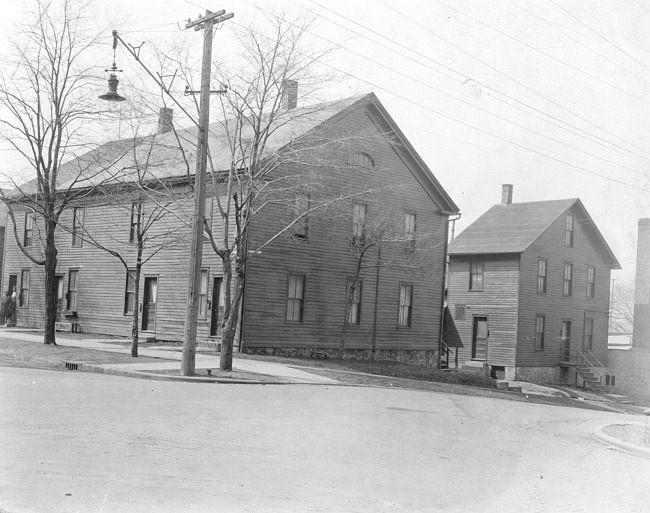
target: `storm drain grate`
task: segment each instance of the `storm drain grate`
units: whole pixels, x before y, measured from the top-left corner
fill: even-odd
[[[65,362],[65,368],[69,370],[74,370],[76,371],[81,369],[81,365],[83,365],[79,362]]]

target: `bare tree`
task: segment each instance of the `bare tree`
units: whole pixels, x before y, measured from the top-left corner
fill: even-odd
[[[51,1],[35,0],[26,20],[22,18],[19,32],[12,41],[12,54],[4,57],[0,76],[0,137],[22,156],[30,171],[26,185],[20,185],[13,175],[4,174],[5,187],[14,189],[10,195],[3,195],[18,247],[34,264],[45,266],[45,344],[55,344],[57,251],[55,235],[60,217],[71,202],[87,194],[87,188],[80,187],[80,181],[91,179],[93,163],[73,157],[89,149],[85,143],[88,123],[95,115],[93,94],[97,89],[95,76],[90,65],[84,63],[84,54],[95,45],[98,32],[90,28],[84,8],[74,0]],[[17,233],[14,209],[24,207],[32,211],[42,230],[41,245],[30,248],[24,245]],[[115,148],[106,148],[111,153]]]
[[[612,302],[610,306],[610,312],[609,333],[631,333],[633,329],[634,313],[634,306],[635,294],[634,289],[623,284],[617,285],[613,283]]]

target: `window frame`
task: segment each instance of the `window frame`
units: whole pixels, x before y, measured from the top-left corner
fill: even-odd
[[[29,308],[30,282],[31,278],[30,269],[21,269],[20,278],[20,289],[17,300],[18,305],[17,306],[21,308]]]
[[[124,303],[124,315],[128,315],[133,313],[133,309],[136,307],[135,302],[135,295],[136,287],[135,289],[136,273],[137,271],[134,269],[128,269],[126,276],[125,290]],[[131,299],[131,308],[129,308],[129,299]],[[132,285],[131,290],[128,286]]]
[[[78,311],[79,280],[80,276],[80,269],[68,269],[68,279],[66,299],[66,311]],[[74,281],[75,288],[74,289],[71,287],[73,279],[71,279],[73,275],[76,277]]]
[[[81,235],[83,231],[84,215],[84,207],[73,207],[72,218],[71,241],[71,247],[79,248],[83,247],[83,236]]]
[[[414,254],[416,247],[417,214],[413,212],[406,211],[404,214],[404,229],[405,239],[404,252],[410,254]],[[412,219],[412,223],[409,222],[409,219]]]
[[[548,278],[548,259],[539,257],[538,260],[537,288],[537,294],[547,294]],[[543,274],[542,271],[542,263],[543,265]]]
[[[484,289],[484,281],[485,263],[484,259],[480,258],[472,258],[469,263],[469,279],[468,290],[474,292],[482,292]],[[476,269],[473,267],[476,266]]]
[[[353,153],[350,157],[350,165],[354,167],[358,167],[366,169],[375,169],[376,165],[374,160],[372,156],[365,152],[360,151]]]
[[[361,324],[361,315],[362,311],[361,307],[363,288],[363,280],[357,280],[353,298],[348,315],[348,325],[357,326]],[[355,279],[348,278],[346,284],[346,307],[347,305],[348,295]]]
[[[208,313],[208,302],[209,280],[209,268],[205,268],[200,271],[199,299],[198,308],[198,318],[202,320],[207,319]]]
[[[575,218],[573,214],[566,214],[565,219],[565,247],[573,247],[574,245],[575,222]]]
[[[596,267],[588,265],[587,268],[587,276],[586,299],[595,299],[596,274]]]
[[[129,236],[129,243],[137,243],[137,237],[141,230],[144,213],[144,209],[142,203],[134,201],[132,202],[131,215],[130,227]],[[136,211],[139,207],[139,212]]]
[[[568,319],[561,319],[560,342],[560,346],[561,356],[564,361],[568,361],[570,357],[571,344],[572,326],[572,320]],[[568,346],[569,354],[563,354],[565,346]],[[566,326],[569,329],[565,329]]]
[[[28,210],[25,212],[24,221],[23,246],[26,247],[31,247],[33,243],[33,236],[34,214],[34,210]]]
[[[413,297],[413,292],[414,288],[412,283],[399,283],[398,307],[397,326],[399,328],[412,328]],[[402,300],[408,300],[405,302]]]
[[[537,314],[535,324],[535,351],[545,351],[545,326],[546,316],[541,314]]]
[[[286,305],[285,322],[292,324],[300,324],[304,323],[305,315],[306,277],[306,274],[294,273],[287,273]],[[299,281],[292,286],[292,278]],[[300,296],[294,294],[300,291]]]
[[[563,297],[572,297],[573,273],[573,263],[568,262],[564,262],[563,281]]]
[[[365,228],[368,211],[368,205],[365,203],[353,202],[352,223],[352,244],[356,246],[363,246],[365,243]]]

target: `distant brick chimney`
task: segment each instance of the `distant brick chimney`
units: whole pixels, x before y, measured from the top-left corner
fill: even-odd
[[[502,187],[502,199],[501,203],[504,205],[509,205],[512,203],[513,191],[513,185],[511,184],[503,184]]]
[[[156,132],[159,134],[163,134],[171,131],[173,127],[173,109],[165,107],[161,107],[159,111],[158,131]]]
[[[293,80],[286,80],[283,84],[282,97],[281,102],[281,106],[289,110],[297,108],[298,92],[298,82]]]
[[[635,292],[634,316],[633,327],[633,347],[637,347],[650,348],[650,218],[639,219],[638,225],[637,254]]]

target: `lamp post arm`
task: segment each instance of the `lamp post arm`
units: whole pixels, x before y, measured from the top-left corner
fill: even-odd
[[[116,46],[116,42],[119,41],[150,76],[156,83],[194,124],[199,128],[199,121],[194,118],[178,101],[164,85],[160,79],[154,75],[140,59],[138,54],[133,49],[133,48],[120,37],[116,30],[113,30],[114,43],[114,47]]]

